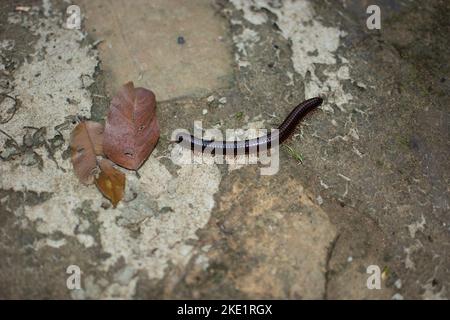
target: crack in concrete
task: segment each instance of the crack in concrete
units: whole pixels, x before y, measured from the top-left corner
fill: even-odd
[[[329,283],[331,279],[332,275],[330,273],[330,263],[333,256],[334,251],[341,234],[337,234],[336,236],[331,243],[329,248],[327,252],[326,262],[325,275],[324,273],[325,279],[324,292],[323,299],[326,300],[328,299],[328,291]]]

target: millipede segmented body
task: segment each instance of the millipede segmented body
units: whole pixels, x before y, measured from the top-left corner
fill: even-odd
[[[236,155],[241,154],[257,153],[261,150],[268,150],[277,143],[280,144],[284,142],[294,131],[300,120],[310,112],[322,104],[323,99],[319,97],[315,97],[304,101],[294,108],[274,133],[273,132],[257,138],[240,141],[218,141],[201,139],[186,133],[177,134],[175,141],[185,148],[189,148],[193,151],[207,152],[211,154]]]

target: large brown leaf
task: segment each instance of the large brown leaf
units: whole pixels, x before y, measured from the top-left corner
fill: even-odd
[[[117,164],[128,169],[137,170],[152,152],[159,138],[159,127],[156,115],[156,102],[154,93],[144,88],[134,88],[132,81],[123,86],[121,90],[112,100],[106,123],[103,148],[107,157]]]
[[[109,199],[112,203],[115,208],[117,204],[123,197],[125,186],[125,175],[121,172],[113,167],[113,163],[106,159],[102,159],[99,164],[101,170],[98,176],[95,181],[97,187],[105,197]]]
[[[97,172],[97,164],[96,155],[103,155],[103,131],[104,129],[102,124],[91,121],[83,121],[76,126],[72,132],[70,142],[71,154],[71,158],[75,173],[82,183],[86,184],[90,184],[94,182],[94,177]]]

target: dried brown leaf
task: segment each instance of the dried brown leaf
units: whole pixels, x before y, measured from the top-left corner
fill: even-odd
[[[100,168],[100,172],[98,176],[95,181],[97,187],[101,192],[104,196],[110,200],[114,207],[116,207],[118,202],[123,198],[125,186],[125,175],[121,172],[113,167],[113,163],[106,159],[102,159],[99,163]]]
[[[159,138],[159,127],[156,115],[156,101],[154,93],[144,88],[134,88],[132,81],[123,86],[121,90],[112,100],[105,127],[105,131],[103,148],[107,157],[120,166],[133,170],[137,170],[152,152]]]
[[[72,132],[70,140],[71,158],[75,173],[83,184],[90,184],[94,182],[94,177],[97,171],[97,163],[96,156],[103,155],[103,133],[104,129],[102,124],[91,121],[83,121],[76,126]]]

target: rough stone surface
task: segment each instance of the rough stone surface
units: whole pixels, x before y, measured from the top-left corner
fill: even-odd
[[[82,5],[82,11],[85,18],[86,30],[93,36],[102,41],[98,46],[104,72],[109,76],[108,86],[109,92],[113,92],[129,79],[134,79],[145,87],[151,87],[160,101],[187,96],[206,94],[212,90],[227,86],[232,76],[230,44],[227,36],[225,19],[217,19],[213,2],[206,0],[185,2],[182,6],[178,0],[96,1],[83,1],[76,2]]]
[[[67,1],[21,1],[20,6],[31,6],[28,12],[15,10],[18,1],[3,1],[0,13],[0,269],[0,298],[272,298],[295,299],[448,299],[450,282],[449,161],[450,46],[449,5],[447,1],[379,1],[382,11],[382,30],[373,32],[365,27],[366,5],[360,1],[287,1],[239,0],[196,1],[174,9],[175,1],[154,1],[151,8],[136,2],[83,1],[82,30],[63,29]],[[137,173],[124,170],[127,180],[125,199],[114,210],[93,186],[82,186],[73,174],[67,142],[77,116],[103,121],[114,89],[130,79],[140,86],[146,86],[157,93],[161,138],[156,150]],[[169,158],[178,149],[169,141],[175,129],[183,128],[194,131],[194,121],[201,120],[203,128],[270,128],[278,125],[294,104],[318,94],[326,98],[321,110],[309,117],[280,151],[280,170],[273,176],[260,176],[259,165],[194,164],[178,165]],[[68,290],[66,267],[77,264],[82,271],[82,290]],[[382,290],[368,290],[366,269],[376,264],[382,272]],[[108,19],[103,10],[111,11],[115,19]],[[303,157],[300,165],[292,152]],[[160,68],[168,71],[151,74]]]

